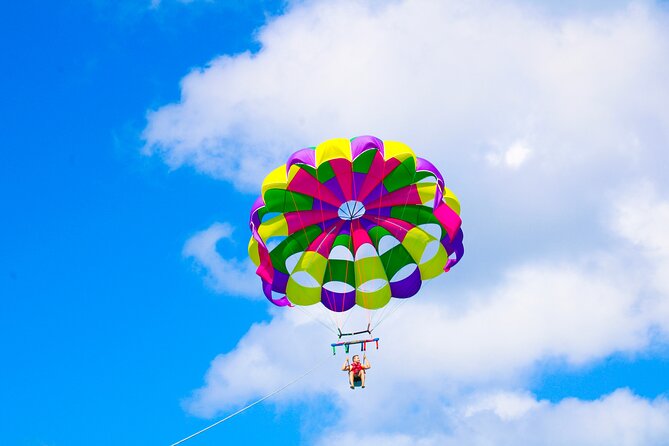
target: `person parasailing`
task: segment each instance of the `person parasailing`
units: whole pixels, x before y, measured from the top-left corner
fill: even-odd
[[[349,383],[351,389],[355,389],[355,384],[359,381],[362,388],[365,388],[365,377],[366,373],[365,370],[370,369],[371,365],[365,355],[363,355],[363,362],[360,361],[359,355],[354,355],[352,359],[352,363],[349,363],[349,359],[347,357],[342,367],[342,371],[349,371]]]

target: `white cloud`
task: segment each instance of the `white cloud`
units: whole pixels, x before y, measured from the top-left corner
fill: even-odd
[[[646,275],[662,264],[652,255],[664,239],[646,238],[646,250],[637,254],[638,268],[626,264],[623,255],[636,241],[636,231],[626,230],[631,215],[635,219],[632,227],[662,227],[666,203],[656,196],[644,202],[632,199],[643,187],[622,200],[610,223],[620,236],[611,251],[550,263],[529,263],[511,268],[495,286],[476,285],[463,295],[436,280],[374,332],[381,337],[381,355],[374,350],[368,352],[373,366],[364,395],[364,405],[350,392],[339,369],[343,354],[329,360],[317,373],[276,397],[280,405],[324,395],[341,415],[334,432],[343,427],[373,431],[369,444],[484,444],[492,438],[501,439],[494,444],[516,444],[523,435],[538,444],[657,444],[668,425],[666,401],[649,402],[621,391],[599,401],[589,402],[567,399],[554,406],[515,389],[522,388],[529,376],[540,373],[542,364],[555,361],[575,369],[619,352],[632,357],[652,346],[657,329],[669,332],[669,320],[663,313],[668,294],[647,298]],[[256,325],[242,338],[235,350],[214,359],[203,387],[197,390],[186,405],[193,414],[208,416],[235,407],[273,391],[328,355],[328,344],[335,338],[296,309],[277,310],[269,323]],[[364,327],[366,314],[360,311],[347,327]],[[254,378],[239,382],[238,371],[243,362]],[[584,429],[582,418],[590,415],[591,430]],[[411,429],[397,430],[400,421]],[[622,421],[624,411],[632,413]],[[333,434],[325,431],[324,440]],[[646,191],[641,196],[654,196]]]
[[[593,14],[568,15],[557,19],[521,4],[482,1],[468,2],[426,0],[371,4],[355,1],[298,3],[288,13],[269,22],[259,33],[260,52],[218,57],[206,67],[195,70],[182,80],[182,100],[149,113],[145,136],[148,151],[161,153],[172,167],[188,163],[205,172],[234,182],[242,188],[258,189],[257,177],[283,161],[291,151],[329,138],[371,133],[383,138],[403,140],[445,168],[473,168],[490,141],[512,142],[529,133],[533,137],[537,167],[554,175],[586,166],[600,171],[629,162],[656,141],[667,142],[669,89],[664,75],[669,67],[669,40],[662,14],[651,5],[635,4]],[[601,165],[602,155],[610,159]]]
[[[295,150],[334,137],[368,134],[404,141],[443,170],[448,185],[462,201],[468,256],[485,257],[486,277],[498,274],[505,263],[492,260],[493,252],[504,253],[506,262],[515,263],[530,255],[599,248],[604,244],[591,223],[607,211],[602,195],[649,173],[656,184],[669,183],[660,166],[669,164],[669,152],[657,149],[669,146],[669,88],[665,75],[669,70],[669,29],[664,11],[651,4],[637,3],[594,8],[556,17],[526,2],[458,1],[427,0],[383,2],[298,2],[258,32],[260,52],[216,57],[208,66],[194,70],[181,80],[181,100],[150,112],[144,135],[147,153],[159,154],[172,167],[188,165],[213,176],[233,182],[240,190],[258,190],[260,179]],[[491,152],[499,159],[499,169],[489,162]]]
[[[637,289],[616,278],[616,268],[598,273],[587,273],[577,265],[528,266],[512,271],[506,279],[493,290],[478,289],[472,296],[443,296],[443,292],[435,288],[426,291],[387,320],[374,334],[381,336],[382,355],[372,351],[374,370],[379,369],[379,376],[371,375],[376,400],[370,407],[393,406],[404,399],[396,397],[393,389],[410,386],[414,392],[409,399],[428,393],[451,395],[468,386],[482,388],[522,384],[538,363],[548,360],[564,361],[572,366],[587,364],[617,352],[637,353],[649,345],[652,327],[658,323],[651,312],[638,311]],[[207,375],[206,386],[197,391],[189,406],[194,413],[206,415],[241,404],[271,391],[323,356],[327,356],[332,336],[297,310],[278,311],[269,324],[255,326],[240,342],[236,349],[215,359]],[[326,393],[333,394],[348,390],[336,376],[339,364],[335,358],[312,384],[300,385],[300,394]],[[240,384],[237,375],[239,361],[247,363],[257,376]],[[364,326],[364,312],[359,312],[360,321],[348,324],[349,329]],[[458,306],[456,299],[464,300]]]
[[[614,227],[620,235],[628,239],[645,254],[657,259],[665,260],[669,259],[669,209],[669,201],[662,200],[655,188],[650,182],[646,181],[632,186],[626,191],[619,195],[616,204],[614,219]]]
[[[632,246],[626,252],[626,264],[624,269],[628,275],[636,269],[629,266],[634,262],[643,272],[642,280],[644,285],[645,297],[643,304],[647,311],[653,312],[656,318],[664,323],[659,326],[664,329],[665,334],[669,335],[669,229],[669,200],[660,196],[652,183],[647,181],[629,186],[627,190],[616,196],[616,205],[613,211],[612,224],[617,233],[631,242]]]
[[[521,418],[530,411],[535,410],[543,403],[536,401],[534,397],[528,394],[521,394],[505,391],[500,392],[492,393],[479,396],[465,406],[463,413],[465,417],[470,417],[485,412],[493,412],[501,421],[507,421]]]
[[[652,3],[619,4],[553,16],[527,3],[424,1],[375,2],[301,2],[259,31],[260,52],[220,57],[182,79],[182,100],[149,113],[145,136],[147,152],[160,154],[171,167],[187,165],[254,191],[262,176],[294,150],[333,137],[367,134],[408,142],[420,154],[436,162],[463,203],[467,256],[445,286],[432,284],[382,325],[382,355],[370,350],[373,362],[368,389],[351,393],[343,383],[338,355],[312,376],[277,396],[279,404],[323,395],[343,417],[323,437],[323,445],[354,439],[336,434],[344,428],[367,432],[366,444],[495,444],[666,444],[669,419],[666,400],[645,400],[622,390],[594,402],[567,399],[555,404],[539,400],[519,389],[549,360],[577,368],[622,351],[631,356],[650,347],[660,332],[669,334],[669,204],[662,194],[667,186],[669,131],[669,83],[669,30],[666,13]],[[202,386],[185,405],[191,413],[208,417],[267,394],[326,355],[330,336],[296,309],[283,309],[269,323],[253,326],[234,350],[215,358]],[[215,288],[245,294],[253,269],[216,253],[216,242],[229,236],[229,226],[209,228],[189,241],[184,251],[208,270]],[[619,238],[613,239],[595,224],[605,216]],[[254,378],[240,381],[237,375],[242,363]],[[649,183],[635,187],[641,177]]]
[[[326,446],[356,442],[369,445],[398,446],[410,445],[431,446],[485,446],[493,444],[499,446],[527,444],[534,446],[554,445],[593,446],[607,445],[614,446],[666,446],[669,442],[669,404],[665,398],[649,400],[635,396],[625,389],[621,389],[596,401],[584,401],[571,398],[552,404],[545,401],[537,401],[526,395],[516,395],[508,394],[505,398],[521,400],[526,404],[521,415],[507,417],[498,413],[499,407],[471,412],[469,406],[452,408],[439,425],[435,425],[428,433],[414,434],[402,433],[411,428],[401,424],[395,426],[394,433],[381,433],[365,430],[355,433],[333,431],[322,437],[319,446]],[[489,400],[490,396],[483,396],[483,400]]]
[[[201,416],[210,417],[222,410],[234,408],[255,398],[269,393],[286,384],[317,364],[324,364],[317,372],[297,385],[286,389],[277,397],[281,400],[309,397],[318,394],[336,393],[336,388],[332,385],[337,374],[337,366],[341,357],[333,357],[328,347],[332,337],[304,313],[295,309],[286,308],[275,313],[271,323],[255,324],[240,341],[236,349],[231,352],[217,356],[213,361],[205,378],[205,386],[195,391],[191,397],[185,401],[185,406],[189,412]],[[243,379],[239,374],[243,370]]]
[[[404,351],[410,350],[418,361],[429,363],[429,367],[410,373],[426,379],[447,378],[450,382],[475,383],[499,380],[512,381],[538,361],[549,358],[558,358],[576,366],[604,357],[616,351],[635,351],[646,346],[649,319],[635,311],[637,300],[634,287],[608,275],[611,271],[585,271],[580,264],[559,264],[555,265],[528,265],[513,269],[502,282],[492,289],[476,289],[461,309],[454,310],[452,302],[456,296],[444,300],[443,291],[431,290],[429,303],[406,305],[401,310],[402,316],[387,323],[388,332],[384,334],[387,343],[398,346],[396,350],[384,351],[384,358],[389,364],[401,362]],[[426,341],[414,343],[411,339],[422,339]],[[402,376],[405,371],[401,370],[394,373]]]
[[[516,141],[502,153],[496,152],[491,152],[486,155],[486,160],[491,164],[495,166],[501,165],[513,169],[517,169],[525,163],[531,154],[532,150],[528,147],[526,143],[522,141]]]
[[[217,246],[221,240],[232,240],[233,227],[226,223],[215,223],[208,228],[195,234],[186,243],[183,249],[183,255],[194,259],[197,265],[206,271],[206,278],[209,285],[218,292],[233,294],[249,297],[258,298],[262,297],[262,291],[255,273],[255,267],[249,259],[240,260],[233,258],[224,258],[218,251]]]

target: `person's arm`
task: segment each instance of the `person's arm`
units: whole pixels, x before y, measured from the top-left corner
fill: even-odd
[[[369,361],[366,357],[366,354],[363,358],[363,368],[366,369],[370,369],[371,367],[371,365]]]
[[[349,359],[347,357],[343,365],[341,370],[344,371],[346,371],[350,369],[349,363]]]

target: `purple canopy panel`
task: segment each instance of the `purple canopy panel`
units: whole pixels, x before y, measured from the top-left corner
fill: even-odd
[[[433,209],[436,209],[442,201],[443,199],[443,192],[442,188],[437,185],[435,192],[435,197],[432,206]]]
[[[292,165],[297,164],[305,164],[315,168],[315,152],[314,148],[304,148],[293,153],[288,160],[286,164],[286,172],[288,173]]]
[[[376,226],[379,226],[373,221],[371,221],[364,217],[360,219],[360,224],[365,231],[369,231],[371,229]]]
[[[380,198],[388,193],[382,181],[364,198],[363,203],[366,207],[367,206],[375,201],[380,199]]]
[[[322,230],[326,232],[328,231],[335,225],[342,222],[342,220],[337,217],[337,218],[330,219],[326,220],[321,223],[317,223],[317,226]]]
[[[348,310],[355,306],[355,290],[345,293],[341,293],[325,290],[327,289],[322,288],[322,296],[321,301],[324,306],[330,310],[336,312],[343,312]]]
[[[262,197],[258,197],[255,201],[253,205],[251,210],[249,224],[252,229],[251,224],[255,225],[256,229],[260,225],[261,221],[258,215],[259,209],[265,206],[265,204]]]
[[[384,156],[384,146],[383,141],[375,137],[367,135],[356,137],[351,141],[351,147],[352,159],[354,159],[363,152],[367,150],[373,149],[377,149]]]
[[[255,239],[258,244],[258,254],[260,263],[256,270],[256,274],[261,277],[264,281],[271,282],[273,281],[273,276],[274,270],[267,246],[257,230],[260,224],[260,220],[258,216],[259,209],[265,206],[256,206],[259,200],[256,200],[256,203],[252,212],[249,225],[251,230],[253,239]]]
[[[436,167],[430,162],[422,158],[417,158],[416,170],[417,172],[421,171],[425,171],[430,172],[437,180],[439,185],[443,190],[444,184],[444,179],[442,175]]]
[[[351,221],[345,221],[339,232],[339,235],[351,235]]]
[[[353,172],[353,198],[354,200],[358,200],[359,193],[365,180],[366,175],[365,173],[357,172]]]
[[[347,201],[336,177],[334,177],[324,183],[325,186],[332,192],[343,202]]]
[[[444,268],[445,272],[449,271],[451,267],[455,265],[460,261],[464,254],[463,236],[463,232],[460,228],[453,240],[449,240],[448,236],[444,236],[441,241],[449,256],[453,254],[456,256],[452,260],[450,257]]]
[[[276,269],[274,271],[274,280],[271,287],[271,291],[285,294],[288,280],[289,279],[289,275],[282,272]]]
[[[408,298],[415,295],[420,289],[422,284],[420,273],[420,269],[416,268],[411,275],[399,281],[395,282],[390,282],[390,285],[392,296],[398,298]]]
[[[327,212],[328,211],[337,212],[339,208],[328,203],[323,201],[321,201],[316,198],[315,197],[313,203],[312,207],[314,210]]]
[[[263,280],[262,287],[263,285],[263,291],[268,300],[275,305],[280,307],[289,306],[293,306],[287,298],[288,297],[284,296],[278,299],[273,298],[271,290],[272,286],[271,284]]]

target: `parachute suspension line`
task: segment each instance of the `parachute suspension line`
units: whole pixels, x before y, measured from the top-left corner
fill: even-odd
[[[379,327],[381,324],[383,322],[398,310],[408,299],[402,299],[397,305],[393,307],[391,311],[387,312],[383,317],[379,319],[377,323],[372,327],[372,331]]]
[[[353,313],[355,306],[347,311],[348,314],[346,316],[342,325],[341,324],[340,330],[343,330],[345,326],[348,322],[350,318]]]
[[[305,377],[314,371],[327,361],[331,357],[328,354],[328,357],[324,359],[303,374],[267,395],[244,407],[216,422],[170,445],[171,446],[176,446],[183,443],[228,420],[240,414],[254,406],[277,394]]]
[[[383,315],[387,312],[390,307],[394,307],[393,303],[393,299],[391,298],[390,302],[380,309],[378,313],[373,314],[371,318],[371,323],[370,321],[369,325],[375,324],[374,325],[375,328],[378,324],[378,322],[374,323],[376,318],[377,322],[378,320],[382,319]]]
[[[308,317],[314,321],[318,323],[330,332],[336,335],[338,334],[337,331],[317,317],[308,312],[307,310],[298,305],[294,305],[293,309],[294,308],[296,308]]]

